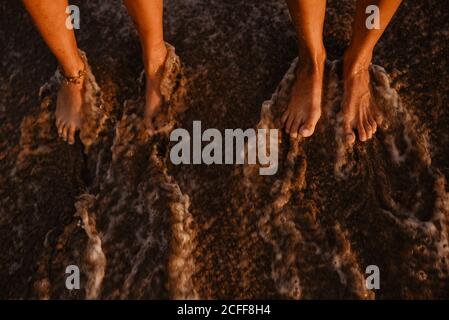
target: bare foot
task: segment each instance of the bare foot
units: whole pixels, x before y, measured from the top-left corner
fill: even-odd
[[[312,62],[303,60],[298,66],[295,83],[293,85],[291,98],[288,106],[281,119],[286,131],[291,137],[295,138],[299,136],[304,137],[309,137],[314,133],[315,127],[321,115],[321,103],[323,80],[325,57],[325,52],[312,59],[306,59]]]
[[[145,61],[146,77],[146,97],[144,117],[144,121],[147,131],[151,134],[153,133],[165,124],[166,119],[166,115],[161,114],[161,108],[163,101],[163,99],[160,88],[167,55],[167,49],[164,43],[162,45],[154,49],[149,53],[145,53],[146,57]]]
[[[374,102],[372,96],[370,86],[370,80],[369,67],[371,58],[367,59],[363,62],[358,61],[349,57],[349,54],[345,54],[344,63],[344,96],[342,109],[343,113],[343,125],[346,144],[353,144],[356,138],[354,129],[357,131],[359,139],[363,142],[372,138],[382,121],[382,117],[380,112]]]
[[[80,128],[81,122],[81,113],[83,102],[83,90],[84,78],[80,78],[79,83],[62,83],[58,92],[57,99],[57,103],[55,115],[56,117],[56,124],[59,136],[70,144],[74,144],[76,131]],[[83,66],[77,70],[83,70]]]

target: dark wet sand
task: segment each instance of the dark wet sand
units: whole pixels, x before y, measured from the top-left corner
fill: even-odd
[[[335,173],[338,146],[333,129],[335,114],[323,119],[314,138],[299,145],[281,137],[281,166],[278,176],[262,178],[247,168],[228,166],[172,166],[166,158],[166,136],[146,142],[139,133],[140,97],[138,78],[142,68],[138,38],[119,0],[81,2],[82,22],[78,37],[80,48],[86,51],[110,119],[90,152],[84,155],[81,143],[70,147],[57,139],[51,111],[54,106],[54,91],[39,97],[39,90],[55,72],[56,64],[18,1],[8,0],[0,4],[0,244],[0,298],[390,298],[449,298],[448,208],[446,179],[449,175],[449,112],[447,108],[449,89],[449,11],[445,0],[404,2],[392,24],[376,48],[374,63],[386,69],[407,113],[391,111],[390,127],[365,146],[357,144],[352,153],[343,155],[351,167],[343,179]],[[166,3],[166,40],[174,45],[184,65],[187,95],[181,104],[188,109],[179,119],[178,126],[191,130],[192,120],[201,120],[203,128],[252,128],[260,121],[262,102],[269,100],[295,57],[296,42],[284,0],[230,1],[172,0]],[[339,59],[348,42],[354,1],[329,1],[325,31],[329,60]],[[83,290],[70,292],[64,288],[64,268],[71,263],[81,266]],[[381,290],[369,291],[361,286],[366,265],[377,264],[381,271]],[[406,160],[395,166],[391,158],[391,138]],[[325,99],[332,107],[342,95],[339,87]],[[272,105],[275,114],[282,105],[282,99]],[[95,251],[98,238],[102,241],[101,252]]]

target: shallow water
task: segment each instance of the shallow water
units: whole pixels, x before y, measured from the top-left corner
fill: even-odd
[[[41,42],[24,10],[14,0],[0,4],[2,55],[0,78],[0,244],[0,298],[99,298],[116,299],[139,298],[437,298],[448,297],[448,199],[446,181],[449,172],[446,144],[448,140],[447,81],[449,77],[443,39],[448,39],[448,15],[444,1],[402,6],[395,21],[380,43],[371,73],[376,99],[388,119],[373,141],[347,149],[341,142],[339,108],[342,96],[339,61],[327,63],[323,117],[313,138],[306,140],[291,140],[282,133],[279,137],[279,170],[275,176],[259,176],[258,166],[173,166],[168,159],[168,129],[151,139],[144,134],[140,118],[143,101],[138,38],[119,0],[106,2],[92,1],[79,4],[85,15],[78,36],[80,46],[86,53],[92,70],[89,93],[92,124],[73,148],[58,140],[53,117],[56,87],[54,61]],[[182,73],[175,72],[166,85],[175,84],[170,106],[173,125],[191,130],[193,120],[201,120],[204,128],[279,128],[279,116],[287,104],[295,66],[295,39],[284,1],[190,1],[168,1],[166,7],[166,40],[173,44],[183,63]],[[330,59],[338,58],[349,36],[352,1],[329,1],[326,36]],[[65,287],[65,267],[73,263],[81,268],[81,290],[68,291]],[[381,268],[381,290],[367,290],[364,285],[365,267],[374,264]],[[17,19],[24,27],[16,30]]]

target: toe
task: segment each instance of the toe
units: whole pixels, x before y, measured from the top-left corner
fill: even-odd
[[[360,141],[364,142],[365,140],[366,142],[367,137],[363,123],[364,122],[360,122],[357,127],[359,137]]]
[[[154,134],[155,130],[153,123],[153,121],[152,120],[148,118],[149,119],[145,119],[144,123],[145,129],[147,133],[147,134],[151,135]]]
[[[155,130],[151,128],[147,128],[146,131],[147,134],[151,136],[152,135],[156,132]]]
[[[294,118],[290,113],[286,122],[285,128],[286,132],[290,134],[291,133],[291,129],[293,122]]]
[[[370,125],[370,121],[371,115],[368,113],[367,115],[366,113],[363,121],[363,125],[366,136],[366,140],[368,140],[372,138],[373,130],[372,126]]]
[[[304,124],[300,127],[299,134],[304,138],[312,136],[315,130],[316,125],[321,116],[321,112],[320,108],[316,108],[310,113],[308,118]]]
[[[372,129],[372,134],[374,135],[376,133],[377,129],[377,124],[373,117],[371,117],[369,121],[370,125]]]
[[[58,127],[58,133],[59,137],[63,138],[62,137],[64,126],[64,122],[63,124],[60,120]]]
[[[157,130],[159,130],[163,128],[168,125],[168,120],[166,116],[164,114],[160,113],[159,113],[153,121],[153,127]]]
[[[281,123],[284,127],[286,122],[286,121],[288,118],[289,113],[288,110],[284,112],[281,118]]]
[[[309,137],[314,133],[315,129],[316,123],[311,121],[308,121],[301,127],[299,132],[302,137]]]
[[[373,130],[370,125],[369,122],[366,122],[364,126],[367,140],[370,140],[372,138]]]
[[[299,117],[297,117],[293,122],[292,126],[290,131],[291,137],[296,138],[298,137],[298,133],[300,126],[301,123]]]
[[[64,125],[64,127],[62,131],[62,137],[64,141],[67,141],[67,138],[69,125]]]
[[[75,137],[76,127],[73,125],[72,124],[69,128],[68,133],[68,140],[69,144],[73,145],[75,141]]]
[[[346,122],[344,125],[344,139],[346,143],[351,145],[354,144],[355,140],[355,135],[352,127],[349,122]]]
[[[309,123],[307,125],[307,123],[303,125],[299,131],[299,133],[302,137],[307,138],[311,136],[315,130],[315,126],[313,124]]]

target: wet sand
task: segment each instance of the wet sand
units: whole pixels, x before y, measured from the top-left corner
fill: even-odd
[[[446,181],[449,175],[448,132],[449,61],[446,53],[449,40],[449,12],[444,1],[404,2],[393,22],[376,49],[374,64],[372,75],[377,100],[389,119],[373,140],[347,151],[339,140],[339,108],[342,92],[339,62],[327,63],[324,115],[313,138],[299,142],[280,135],[280,164],[277,176],[259,177],[257,166],[173,166],[167,156],[170,145],[166,133],[149,140],[143,134],[140,120],[143,97],[139,78],[142,66],[137,35],[119,0],[80,2],[82,21],[77,36],[80,46],[86,53],[93,73],[91,98],[97,117],[84,141],[91,147],[87,151],[79,141],[72,147],[58,140],[53,117],[56,86],[51,80],[57,66],[18,0],[0,3],[0,124],[0,298],[121,298],[304,298],[375,299],[449,298],[448,198]],[[288,99],[296,50],[295,35],[283,0],[235,1],[166,1],[166,36],[182,60],[183,71],[170,81],[176,85],[172,101],[177,126],[191,130],[193,120],[201,120],[203,128],[279,128],[278,118]],[[354,1],[328,1],[325,35],[329,61],[339,59],[349,39]],[[65,287],[65,266],[73,264],[80,266],[82,290],[69,291]],[[363,284],[365,267],[378,264],[381,274],[381,290],[367,290]]]

